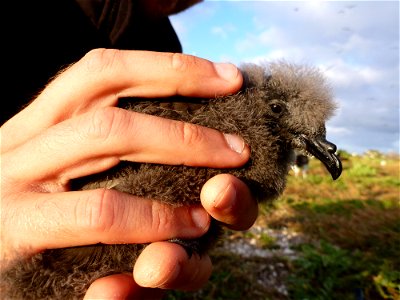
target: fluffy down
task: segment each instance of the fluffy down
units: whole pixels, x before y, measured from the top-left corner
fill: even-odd
[[[112,188],[142,197],[155,199],[177,206],[186,205],[198,202],[201,187],[209,178],[221,173],[231,173],[246,182],[259,201],[271,201],[284,191],[286,176],[290,166],[290,158],[294,147],[305,147],[299,136],[312,138],[325,135],[325,122],[332,114],[335,108],[329,88],[320,72],[312,67],[294,65],[284,62],[275,62],[263,66],[245,65],[241,68],[246,81],[242,90],[236,94],[215,99],[201,99],[173,98],[152,100],[138,99],[121,99],[121,107],[135,111],[193,123],[217,129],[223,132],[237,134],[243,137],[251,149],[251,160],[241,169],[216,169],[123,162],[116,167],[103,173],[75,180],[72,184],[74,189]],[[52,250],[47,250],[27,260],[18,261],[2,274],[2,289],[7,299],[81,299],[90,284],[98,278],[115,273],[131,272],[136,258],[145,245],[93,245],[89,246]],[[219,236],[220,225],[215,222],[209,232],[199,240],[176,242],[184,244],[189,253],[204,253]]]

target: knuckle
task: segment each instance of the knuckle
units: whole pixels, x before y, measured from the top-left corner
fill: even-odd
[[[85,119],[86,124],[84,124],[78,128],[82,134],[84,138],[99,140],[107,140],[116,130],[119,125],[118,121],[120,118],[120,110],[116,108],[110,107],[105,108],[97,109],[90,114],[89,118]]]
[[[92,196],[84,201],[80,201],[76,208],[76,214],[75,212],[76,222],[82,227],[96,233],[103,233],[111,231],[115,226],[119,225],[114,223],[118,220],[117,216],[118,212],[118,206],[116,194],[114,190],[104,189],[94,190]]]
[[[179,53],[173,53],[171,59],[171,63],[172,69],[178,72],[184,72],[190,69],[191,69],[197,65],[197,58],[193,56]]]
[[[94,49],[88,52],[83,58],[83,62],[85,66],[89,72],[102,72],[111,68],[119,61],[121,51],[116,49],[111,49],[97,48],[99,49]]]
[[[159,233],[167,231],[171,231],[172,227],[172,221],[170,215],[168,215],[172,212],[167,212],[168,209],[162,206],[155,202],[152,204],[151,213],[152,211],[151,218],[151,224],[153,232],[159,232]],[[169,233],[173,234],[172,232]]]
[[[181,137],[183,145],[188,147],[192,147],[196,145],[201,144],[204,140],[204,134],[201,128],[200,127],[190,123],[181,122]]]

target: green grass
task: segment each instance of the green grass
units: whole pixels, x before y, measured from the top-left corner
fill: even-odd
[[[166,299],[171,300],[223,300],[227,299],[232,300],[237,300],[248,299],[255,300],[278,299],[285,299],[271,288],[273,284],[270,286],[264,284],[259,279],[268,276],[270,272],[270,265],[274,265],[278,264],[283,268],[288,269],[287,260],[278,258],[264,259],[255,257],[245,259],[237,255],[215,251],[212,255],[214,270],[209,282],[204,288],[199,291],[190,293],[188,292],[172,291],[168,293]]]
[[[210,282],[198,293],[172,293],[169,299],[327,299],[355,299],[361,296],[366,300],[400,299],[400,162],[398,157],[388,157],[375,153],[374,157],[352,157],[346,154],[343,162],[344,172],[337,181],[332,181],[329,175],[318,160],[312,159],[308,176],[304,179],[289,176],[287,188],[281,197],[273,203],[261,205],[257,225],[272,229],[286,229],[300,234],[305,237],[303,243],[296,247],[297,259],[289,260],[284,257],[274,257],[270,259],[254,258],[243,258],[228,252],[213,253],[214,272]],[[289,295],[277,293],[273,283],[263,280],[262,271],[278,262],[283,266],[284,272],[277,277],[287,287]],[[263,249],[273,249],[277,247],[275,238],[265,234],[256,234],[248,231],[242,233],[232,232],[230,238],[239,236],[244,239],[257,239],[256,244]]]
[[[293,299],[355,299],[355,295],[363,289],[363,282],[368,275],[368,271],[364,271],[362,263],[360,259],[363,256],[358,252],[351,253],[326,242],[322,241],[318,245],[306,244],[302,245],[299,250],[301,257],[293,262],[292,268],[292,272],[288,278],[288,283],[290,290],[290,294]]]

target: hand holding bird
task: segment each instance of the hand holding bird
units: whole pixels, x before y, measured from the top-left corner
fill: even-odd
[[[195,124],[215,129],[233,135],[241,136],[251,149],[250,159],[242,168],[212,168],[143,163],[123,162],[110,170],[75,180],[71,185],[77,190],[89,190],[97,188],[109,188],[141,197],[157,200],[176,207],[195,204],[199,201],[201,188],[209,179],[219,174],[230,173],[247,183],[255,197],[260,201],[271,201],[280,195],[284,190],[292,152],[296,149],[313,155],[325,165],[334,180],[341,175],[341,163],[335,152],[337,147],[326,139],[325,123],[334,112],[335,108],[330,89],[321,73],[315,68],[283,62],[275,62],[263,66],[251,65],[242,66],[245,83],[242,90],[234,95],[212,99],[183,98],[137,99],[121,99],[120,106],[126,109],[142,113]],[[70,297],[73,293],[82,295],[93,280],[111,274],[130,271],[137,256],[146,245],[141,244],[127,245],[98,245],[47,250],[33,258],[29,265],[22,263],[15,274],[20,284],[20,289],[28,292],[30,282],[24,282],[23,278],[35,278],[40,282],[47,282],[44,288],[55,297]],[[170,240],[184,246],[189,255],[201,254],[207,251],[218,237],[221,229],[218,223],[214,221],[208,233],[199,239],[190,240],[174,239]],[[56,291],[63,294],[52,294]]]

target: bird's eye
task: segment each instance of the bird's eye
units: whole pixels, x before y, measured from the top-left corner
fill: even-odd
[[[273,113],[277,114],[281,114],[283,110],[282,106],[278,104],[274,103],[275,104],[271,104],[271,109]]]

